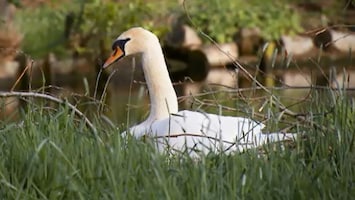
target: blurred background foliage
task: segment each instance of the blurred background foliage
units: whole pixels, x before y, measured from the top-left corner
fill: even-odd
[[[142,26],[150,29],[159,36],[163,36],[169,29],[172,16],[177,16],[187,23],[204,32],[220,43],[232,41],[234,36],[241,28],[256,27],[261,30],[261,35],[267,40],[277,39],[283,34],[290,34],[302,32],[302,15],[294,8],[293,3],[302,3],[302,0],[277,0],[273,1],[255,0],[187,0],[183,3],[179,1],[141,0],[102,0],[44,1],[32,7],[30,1],[24,1],[14,0],[13,2],[20,8],[16,13],[16,24],[24,36],[23,47],[24,52],[35,58],[40,57],[49,52],[54,52],[58,57],[63,56],[91,53],[99,55],[108,50],[112,41],[121,32],[132,26]],[[323,11],[337,16],[334,10],[329,8]],[[329,6],[333,8],[341,8],[344,2]]]
[[[94,53],[96,56],[97,51],[101,51],[103,47],[110,47],[111,42],[117,37],[119,33],[132,26],[142,26],[153,30],[156,34],[160,35],[167,29],[159,21],[160,18],[165,17],[168,13],[167,9],[169,4],[155,0],[155,1],[134,0],[130,1],[96,0],[85,1],[85,0],[63,1],[51,1],[51,5],[46,3],[35,7],[27,6],[22,6],[20,2],[15,4],[21,6],[16,15],[16,24],[20,32],[24,33],[23,51],[35,58],[42,57],[48,52],[52,52],[59,56],[66,56],[74,54],[89,54]],[[159,7],[163,7],[164,9],[158,9]]]
[[[15,17],[15,23],[18,29],[23,35],[22,48],[24,52],[32,57],[37,58],[46,55],[50,51],[54,52],[59,55],[67,55],[63,44],[65,41],[63,36],[64,30],[64,25],[65,17],[68,11],[67,7],[69,3],[64,3],[62,6],[54,7],[47,5],[43,5],[35,8],[29,7],[21,7],[17,11]],[[17,6],[22,4],[16,3]]]
[[[226,42],[231,39],[236,32],[241,28],[259,28],[263,37],[268,40],[279,38],[281,34],[298,32],[302,30],[300,24],[300,18],[298,14],[292,10],[289,5],[289,1],[283,0],[268,1],[256,0],[247,0],[249,1],[241,0],[213,0],[206,4],[206,1],[197,0],[195,1],[186,1],[186,5],[187,11],[195,25],[219,42]]]

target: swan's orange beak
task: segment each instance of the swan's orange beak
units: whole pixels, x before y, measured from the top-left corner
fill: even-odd
[[[108,58],[107,59],[103,65],[102,68],[104,69],[108,67],[113,63],[117,61],[124,56],[124,51],[121,50],[121,48],[117,47],[112,53],[110,57]]]

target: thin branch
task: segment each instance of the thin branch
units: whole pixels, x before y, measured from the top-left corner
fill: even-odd
[[[160,136],[155,136],[151,137],[147,136],[146,137],[154,139],[169,138],[173,138],[189,136],[196,137],[204,138],[214,140],[220,142],[226,143],[232,145],[251,145],[255,144],[251,142],[243,143],[239,142],[247,137],[248,133],[242,137],[238,139],[236,140],[238,141],[233,142],[225,140],[219,138],[206,135],[197,134],[193,133],[179,133],[175,134],[172,134]],[[286,137],[285,140],[291,140],[291,138]],[[268,135],[268,133],[263,133],[266,135]],[[287,133],[280,133],[285,135]]]
[[[13,85],[10,91],[13,91],[20,81],[27,71],[29,67],[32,67],[33,63],[32,61],[31,64],[26,65],[25,69],[21,72],[20,76],[19,76]]]

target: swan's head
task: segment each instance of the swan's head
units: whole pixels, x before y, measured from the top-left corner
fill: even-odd
[[[159,42],[158,38],[152,33],[149,31],[143,28],[137,27],[130,29],[123,33],[116,39],[112,45],[112,49],[113,51],[111,55],[105,62],[102,68],[106,68],[115,62],[119,60],[125,56],[130,55],[141,53],[148,51],[153,47],[152,42]]]

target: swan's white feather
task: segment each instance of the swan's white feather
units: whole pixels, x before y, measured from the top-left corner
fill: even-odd
[[[187,151],[195,152],[195,150],[205,153],[212,151],[217,152],[229,152],[242,151],[260,146],[269,142],[281,141],[287,139],[294,139],[294,134],[274,133],[270,134],[262,133],[262,130],[266,125],[248,118],[239,117],[223,116],[185,110],[171,115],[168,118],[151,122],[145,122],[131,128],[130,133],[137,137],[148,136],[157,140],[157,146],[160,151],[164,151],[168,147],[173,150],[182,151]]]

